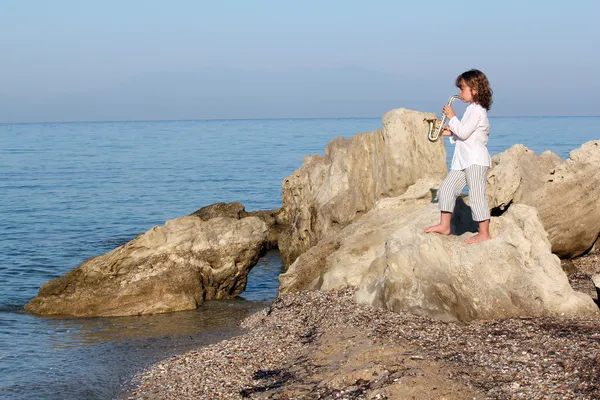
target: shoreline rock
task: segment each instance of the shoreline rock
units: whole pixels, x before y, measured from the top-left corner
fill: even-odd
[[[397,240],[391,239],[386,242],[384,254],[372,262],[367,272],[363,276],[356,295],[357,302],[379,306],[395,311],[406,311],[447,321],[456,319],[462,321],[518,317],[537,317],[555,315],[581,315],[599,313],[598,308],[589,296],[572,289],[557,257],[551,253],[548,240],[534,208],[516,203],[500,218],[492,218],[490,229],[493,239],[474,246],[465,244],[462,236],[447,238],[438,236],[423,238],[418,235]],[[432,206],[434,210],[435,218],[439,212]]]
[[[278,220],[281,209],[252,211],[246,211],[242,203],[238,202],[227,203],[223,202],[219,202],[201,208],[189,215],[198,217],[204,221],[207,221],[213,218],[220,217],[228,217],[236,219],[241,219],[254,216],[260,218],[267,226],[269,230],[267,240],[265,244],[267,250],[278,248],[278,242],[280,233],[283,229]]]
[[[538,156],[523,145],[516,145],[492,158],[492,166],[488,174],[488,186],[487,195],[490,207],[500,212],[517,203],[529,205],[537,208],[542,222],[552,245],[552,252],[563,258],[570,258],[582,255],[591,249],[600,236],[600,140],[593,140],[572,151],[567,159],[563,160],[557,155],[547,150]]]
[[[378,199],[399,196],[420,179],[441,181],[447,173],[446,154],[443,141],[432,143],[427,140],[427,119],[435,119],[435,114],[395,108],[382,116],[383,129],[355,135],[349,139],[338,137],[327,144],[324,156],[315,155],[306,157],[302,166],[284,180],[282,187],[282,206],[280,219],[285,228],[280,237],[279,247],[284,265],[289,266],[299,256],[327,236],[336,233],[371,209]]]
[[[598,309],[589,296],[573,291],[557,257],[551,253],[547,235],[534,208],[521,204],[513,205],[503,216],[491,218],[490,230],[494,239],[475,245],[465,244],[463,236],[449,235],[425,234],[422,229],[439,221],[439,212],[435,204],[428,204],[431,191],[424,185],[415,185],[403,195],[378,201],[373,209],[335,235],[328,237],[299,257],[280,278],[280,293],[307,290],[337,290],[349,287],[357,287],[356,301],[400,312],[405,311],[446,321],[520,317],[531,317],[598,313]],[[471,228],[470,223],[463,227],[468,207],[459,206],[456,211],[454,229],[459,234]]]
[[[156,226],[128,243],[106,254],[89,259],[65,275],[48,282],[41,287],[37,296],[26,305],[26,311],[41,315],[56,315],[81,317],[141,315],[194,309],[205,300],[233,298],[245,289],[248,272],[258,261],[261,254],[265,251],[269,228],[260,218],[254,216],[238,219],[227,217],[215,217],[204,221],[196,216],[188,216],[167,221],[164,226]]]

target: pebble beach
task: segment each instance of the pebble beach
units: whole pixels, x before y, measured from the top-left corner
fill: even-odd
[[[589,317],[550,317],[481,321],[470,323],[445,323],[405,313],[396,313],[354,303],[352,289],[330,292],[304,292],[281,295],[267,308],[252,315],[242,322],[245,334],[159,362],[134,378],[134,389],[123,395],[123,399],[431,399],[600,399],[600,314]],[[600,272],[600,255],[589,255],[562,264],[577,268],[570,276],[571,286],[597,299],[591,275]]]

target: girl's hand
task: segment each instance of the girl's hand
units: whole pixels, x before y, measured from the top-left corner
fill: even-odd
[[[448,119],[450,119],[457,115],[456,114],[453,109],[450,105],[445,105],[443,108],[443,112],[447,115]]]
[[[452,132],[448,126],[445,126],[442,131],[442,136],[451,136],[452,134]]]

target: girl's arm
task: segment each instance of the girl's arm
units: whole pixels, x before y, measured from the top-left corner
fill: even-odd
[[[449,126],[451,130],[456,138],[453,139],[465,140],[469,138],[471,134],[475,131],[478,125],[481,115],[477,112],[472,112],[474,111],[473,107],[465,112],[463,119],[459,121],[457,117],[455,116],[452,117],[449,122]]]

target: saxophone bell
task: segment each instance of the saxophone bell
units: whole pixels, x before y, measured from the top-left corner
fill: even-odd
[[[442,113],[442,118],[439,120],[436,119],[432,120],[427,120],[428,124],[428,138],[432,143],[438,140],[440,136],[447,119],[447,115],[444,113]],[[453,95],[448,99],[447,105],[451,106],[454,100],[458,99],[460,97],[457,95]]]

